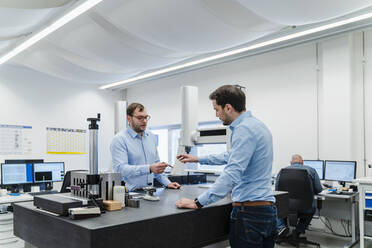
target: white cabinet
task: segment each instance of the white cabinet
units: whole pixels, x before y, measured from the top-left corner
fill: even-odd
[[[372,177],[363,177],[365,178],[360,178],[356,180],[359,184],[359,212],[360,234],[360,248],[364,248],[364,239],[368,239],[372,240],[372,236],[366,234],[366,226],[372,226],[370,225],[372,222],[372,218],[368,218],[371,220],[365,220],[365,213],[371,211],[370,213],[372,214]]]

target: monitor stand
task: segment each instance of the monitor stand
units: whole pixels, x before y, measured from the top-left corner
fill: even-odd
[[[17,185],[13,185],[12,187],[11,185],[11,193],[19,193],[19,190]]]
[[[51,182],[46,182],[45,185],[45,190],[52,190],[53,188],[53,183]]]
[[[31,192],[31,184],[24,184],[23,187],[23,191],[26,192]]]
[[[341,187],[345,187],[346,183],[345,181],[339,181],[339,184],[343,186]]]

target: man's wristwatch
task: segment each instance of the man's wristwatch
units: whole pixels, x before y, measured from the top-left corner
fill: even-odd
[[[201,209],[203,206],[199,201],[196,197],[194,201],[198,208],[199,209]]]

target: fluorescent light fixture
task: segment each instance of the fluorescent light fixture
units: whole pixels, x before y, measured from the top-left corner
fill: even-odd
[[[15,56],[34,44],[40,40],[56,30],[75,18],[101,2],[103,0],[87,0],[75,8],[58,19],[50,25],[36,33],[32,35],[27,39],[0,58],[0,65],[4,63]]]
[[[314,33],[320,32],[345,25],[364,20],[372,17],[372,12],[332,23],[302,31],[270,40],[259,43],[245,47],[218,54],[200,59],[188,62],[183,64],[172,66],[152,72],[137,76],[121,81],[104,85],[99,88],[102,89],[107,89],[131,83],[136,81],[145,79],[167,73],[179,70],[185,68],[208,62],[230,56],[235,55],[256,49],[264,47],[285,41],[287,41]]]

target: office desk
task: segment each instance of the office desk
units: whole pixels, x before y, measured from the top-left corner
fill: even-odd
[[[24,242],[20,239],[14,236],[13,231],[13,213],[9,212],[8,213],[0,215],[0,247],[22,247],[24,246]],[[27,194],[22,194],[18,196],[13,196],[9,195],[3,196],[0,197],[0,205],[9,205],[13,203],[18,202],[32,201],[33,197]]]
[[[182,197],[193,199],[206,190],[195,185],[183,185],[180,190],[165,189],[160,195],[160,202],[152,202],[141,200],[141,208],[126,208],[121,211],[107,212],[99,217],[83,220],[72,220],[67,217],[59,217],[37,210],[32,203],[20,203],[14,204],[14,234],[38,248],[50,247],[57,248],[67,247],[71,248],[126,247],[134,248],[139,247],[201,247],[227,239],[229,228],[229,220],[231,209],[231,198],[227,197],[216,203],[199,210],[181,209],[176,209],[175,202]],[[276,192],[279,206],[281,201],[289,200],[286,192]]]
[[[323,209],[331,209],[331,211],[322,213],[322,210],[320,210],[320,215],[340,219],[340,216],[342,216],[342,219],[351,219],[352,235],[352,240],[348,243],[343,246],[346,248],[351,247],[357,243],[358,239],[356,233],[356,210],[357,212],[356,203],[357,203],[356,199],[358,196],[358,191],[350,195],[345,195],[329,194],[323,192],[315,196],[315,199],[319,199],[324,201],[323,205]],[[340,204],[346,204],[349,209],[348,213],[346,214],[340,211]]]
[[[21,194],[18,196],[10,196],[12,195],[2,196],[0,198],[0,204],[16,203],[17,202],[33,201],[33,196],[32,196],[28,194]]]

